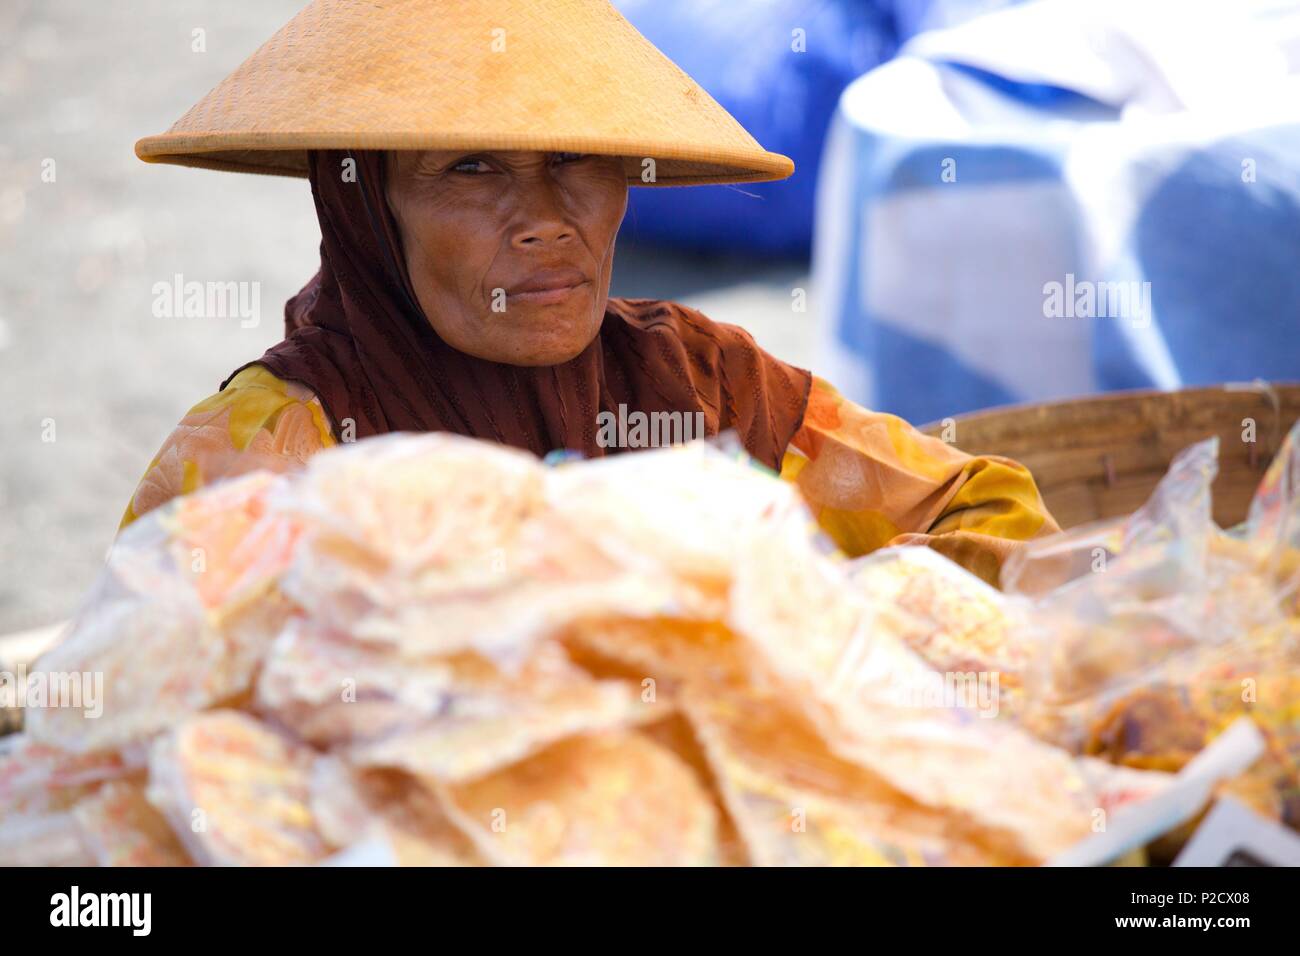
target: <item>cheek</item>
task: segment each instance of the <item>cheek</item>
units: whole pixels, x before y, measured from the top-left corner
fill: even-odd
[[[620,175],[615,183],[604,182],[601,189],[591,191],[591,201],[586,204],[582,214],[584,229],[593,252],[599,260],[605,260],[609,255],[626,210],[627,200],[627,188]]]
[[[601,194],[602,198],[601,212],[606,222],[608,230],[612,234],[617,232],[626,211],[628,199],[628,186],[620,167],[608,175]]]
[[[463,301],[476,292],[496,253],[498,238],[484,210],[439,203],[437,208],[429,207],[422,210],[418,220],[410,231],[420,254],[421,261],[410,264],[414,284],[422,282],[439,294],[453,296]]]

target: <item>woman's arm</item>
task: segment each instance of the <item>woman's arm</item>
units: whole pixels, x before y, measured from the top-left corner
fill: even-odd
[[[119,529],[176,496],[190,492],[217,479],[264,468],[280,472],[302,465],[315,452],[335,444],[319,400],[308,390],[278,378],[256,364],[239,372],[223,390],[194,406],[175,428],[151,463],[125,511]]]
[[[797,484],[824,530],[852,557],[889,545],[926,544],[995,585],[1003,561],[1021,541],[1060,530],[1045,507],[1029,470],[1009,459],[995,456],[973,457],[936,438],[927,437],[896,416],[868,411],[846,400],[830,384],[815,378],[803,424],[785,455],[781,476]]]

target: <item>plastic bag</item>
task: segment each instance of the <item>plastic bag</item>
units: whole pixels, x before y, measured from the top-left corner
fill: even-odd
[[[1300,420],[1291,429],[1267,471],[1252,501],[1245,528],[1245,540],[1263,564],[1265,572],[1274,582],[1278,601],[1287,613],[1294,616],[1300,614]]]
[[[1079,701],[1094,701],[1150,681],[1162,669],[1176,666],[1179,659],[1240,643],[1242,630],[1278,624],[1281,620],[1262,580],[1218,545],[1224,536],[1210,517],[1210,486],[1216,473],[1217,439],[1208,440],[1181,452],[1144,506],[1126,519],[1030,542],[1009,561],[1004,576],[1007,593],[1027,597],[1027,626],[1034,635],[1036,651],[1025,673],[1026,693],[1037,709],[1062,710]]]
[[[733,454],[703,443],[548,468],[525,456],[454,435],[392,435],[320,452],[302,472],[273,479],[258,474],[199,490],[129,527],[68,638],[37,665],[105,673],[107,697],[101,718],[48,709],[32,714],[29,749],[0,766],[0,834],[11,848],[35,831],[62,834],[57,856],[110,862],[321,863],[350,846],[386,842],[399,862],[534,864],[1039,864],[1088,837],[1095,809],[1124,804],[1128,787],[1018,725],[1026,657],[1014,604],[930,551],[896,549],[857,563],[828,552],[795,488]],[[59,767],[76,765],[75,750],[132,770],[60,787]],[[974,698],[950,700],[948,678],[975,674]],[[3,805],[5,779],[22,780],[23,796]],[[1005,674],[1005,686],[980,685],[980,675]],[[47,786],[58,798],[32,804]]]
[[[1031,543],[1007,568],[1008,589],[1025,597],[1028,625],[1036,648],[1025,673],[1026,727],[1072,750],[1131,767],[1178,772],[1240,717],[1251,717],[1265,733],[1265,757],[1229,786],[1264,815],[1300,826],[1300,622],[1295,617],[1292,537],[1300,510],[1294,476],[1297,430],[1293,431],[1262,482],[1243,532],[1225,534],[1210,520],[1209,486],[1214,476],[1215,441],[1196,444],[1179,455],[1147,504],[1129,518]]]

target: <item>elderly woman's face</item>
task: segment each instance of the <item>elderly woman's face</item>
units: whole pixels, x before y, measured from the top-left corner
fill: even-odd
[[[456,349],[487,360],[525,366],[560,364],[579,354],[599,332],[607,300],[616,235],[626,208],[627,187],[622,162],[616,158],[583,154],[528,152],[398,151],[387,154],[387,198],[399,228],[410,278],[421,307],[439,336]]]

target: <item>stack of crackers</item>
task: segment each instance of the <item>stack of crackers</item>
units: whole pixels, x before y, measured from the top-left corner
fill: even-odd
[[[251,474],[181,498],[127,528],[65,640],[36,663],[42,673],[103,675],[98,708],[50,706],[29,710],[24,731],[0,742],[0,864],[281,865],[324,863],[350,847],[381,845],[396,863],[420,865],[781,865],[1040,864],[1086,836],[1115,797],[1067,751],[1031,736],[1013,722],[924,693],[942,669],[1013,669],[1019,653],[995,592],[944,559],[888,555],[852,565],[826,546],[794,489],[766,471],[704,443],[551,468],[524,454],[452,435],[393,435],[327,450],[294,475]],[[1018,685],[1012,680],[983,703],[1011,704]]]

